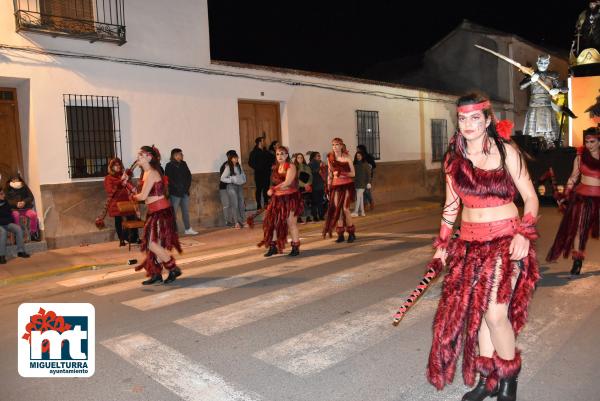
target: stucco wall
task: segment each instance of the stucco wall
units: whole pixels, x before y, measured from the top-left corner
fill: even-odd
[[[220,220],[216,191],[216,173],[227,149],[239,149],[238,99],[273,100],[281,105],[282,139],[294,152],[329,151],[331,137],[343,137],[352,152],[357,147],[356,110],[379,111],[381,163],[391,163],[393,174],[408,174],[407,163],[419,171],[409,177],[419,177],[421,189],[426,185],[426,170],[440,167],[431,163],[430,118],[448,118],[449,135],[453,131],[451,102],[453,97],[414,89],[212,64],[208,65],[208,32],[205,2],[185,1],[171,13],[166,13],[160,1],[128,1],[126,5],[128,41],[124,46],[26,33],[15,34],[12,2],[2,0],[6,7],[0,8],[0,43],[15,46],[38,46],[44,50],[61,49],[84,54],[94,54],[200,66],[207,69],[190,72],[113,62],[0,50],[0,84],[17,87],[25,159],[26,176],[37,200],[37,205],[47,237],[57,246],[82,240],[91,241],[106,240],[108,233],[96,233],[93,221],[102,208],[101,179],[70,179],[68,169],[68,152],[65,137],[65,117],[63,94],[119,96],[122,157],[126,166],[133,160],[140,146],[154,143],[166,157],[172,147],[181,147],[194,177],[192,210],[193,220],[200,225],[214,225]],[[382,194],[397,191],[386,184],[380,188]],[[422,197],[425,193],[410,189],[404,193]],[[147,22],[161,19],[166,19],[150,27]],[[195,15],[199,15],[200,27],[194,25]],[[176,35],[170,29],[173,24],[178,26]],[[396,194],[381,198],[393,200]],[[379,180],[393,184],[383,176]]]

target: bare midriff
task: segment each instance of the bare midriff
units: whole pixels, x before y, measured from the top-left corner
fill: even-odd
[[[463,207],[461,218],[462,221],[477,223],[484,222],[489,222],[513,218],[519,216],[518,210],[516,206],[513,202],[509,202],[509,203],[499,206],[483,208],[473,208]]]
[[[582,174],[581,177],[581,183],[586,185],[593,186],[600,186],[600,178],[588,176]]]

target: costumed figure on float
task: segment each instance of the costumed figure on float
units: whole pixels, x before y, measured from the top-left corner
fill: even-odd
[[[345,241],[344,234],[346,231],[348,235],[347,242],[351,243],[356,239],[355,234],[355,227],[352,221],[350,208],[350,204],[355,197],[355,189],[353,177],[355,176],[353,161],[349,156],[347,149],[342,139],[335,137],[332,141],[332,151],[328,155],[328,178],[327,183],[329,204],[326,215],[325,223],[322,234],[331,237],[334,229],[338,235],[336,242],[340,243]]]
[[[567,203],[565,212],[552,246],[547,256],[546,261],[556,261],[561,255],[565,258],[572,254],[573,264],[570,272],[573,276],[580,274],[585,256],[586,245],[590,234],[594,239],[599,239],[600,216],[599,212],[600,202],[600,129],[593,127],[584,130],[584,147],[580,148],[574,161],[572,173],[568,180],[564,198],[561,202]],[[578,241],[578,247],[575,248],[576,237]]]
[[[530,89],[529,107],[525,119],[525,124],[523,130],[523,135],[529,135],[533,137],[544,137],[547,147],[552,147],[559,144],[560,136],[560,129],[557,118],[557,112],[562,111],[553,103],[552,99],[560,93],[568,93],[568,88],[560,80],[559,74],[554,71],[548,71],[550,60],[550,55],[540,55],[537,60],[537,71],[531,76],[526,77],[521,81],[520,86],[522,90],[528,88]],[[541,85],[540,81],[544,83],[549,89],[549,91]]]
[[[437,272],[428,271],[424,281],[424,285],[447,264],[449,272],[444,279],[442,293],[433,325],[433,339],[427,370],[427,379],[439,390],[453,381],[459,353],[463,352],[462,374],[465,384],[472,387],[479,372],[479,383],[462,397],[462,401],[480,401],[490,396],[497,396],[499,401],[516,401],[517,377],[521,368],[521,353],[516,347],[516,337],[526,322],[528,305],[539,275],[534,243],[538,236],[535,226],[539,207],[538,200],[522,156],[510,140],[511,121],[496,121],[489,99],[475,93],[460,98],[457,103],[458,129],[451,140],[444,164],[446,183],[446,197],[439,236],[434,242],[435,251],[434,260],[428,267],[436,267]],[[521,219],[513,200],[519,192],[524,202],[524,215]],[[457,236],[452,231],[462,203],[461,226]]]
[[[122,179],[125,187],[132,193],[131,200],[135,202],[144,201],[147,207],[147,214],[142,237],[141,251],[147,253],[143,263],[135,267],[135,271],[145,269],[148,279],[141,283],[147,285],[163,281],[162,274],[163,266],[168,272],[168,277],[164,280],[165,284],[172,282],[181,274],[181,270],[177,266],[175,260],[170,251],[175,248],[180,254],[182,252],[175,224],[173,208],[165,195],[168,186],[167,179],[163,174],[160,164],[160,153],[155,146],[143,146],[138,153],[137,163],[144,171],[141,181],[141,189],[138,194],[137,190],[129,181],[129,175],[124,172]]]
[[[278,253],[282,253],[287,241],[288,231],[292,240],[291,244],[292,249],[288,256],[299,256],[300,241],[297,220],[303,213],[303,201],[299,188],[296,167],[289,157],[289,150],[285,147],[279,146],[275,149],[276,163],[272,166],[271,185],[267,193],[270,198],[263,222],[263,240],[257,245],[269,248],[264,256],[268,257]]]

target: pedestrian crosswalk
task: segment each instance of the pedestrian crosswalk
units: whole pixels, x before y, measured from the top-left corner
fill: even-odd
[[[199,279],[178,282],[180,286],[164,287],[151,294],[141,292],[138,278],[110,284],[89,290],[91,294],[102,297],[122,293],[121,304],[141,314],[160,313],[162,308],[201,302],[226,291],[288,275],[296,278],[275,286],[262,286],[258,294],[251,293],[228,303],[217,302],[205,305],[200,313],[190,313],[187,307],[184,315],[161,315],[166,325],[175,324],[181,327],[179,338],[220,345],[209,350],[209,355],[217,355],[225,344],[264,328],[261,324],[273,321],[293,321],[299,308],[338,296],[353,298],[365,286],[410,272],[415,281],[398,283],[398,296],[383,295],[377,300],[340,316],[316,323],[304,322],[288,329],[283,336],[275,335],[260,339],[256,345],[245,344],[240,346],[241,357],[260,371],[289,381],[290,386],[309,383],[325,374],[343,376],[343,370],[335,370],[362,354],[391,343],[399,349],[403,346],[401,340],[417,325],[430,326],[438,300],[442,280],[437,280],[397,328],[391,325],[393,314],[409,293],[432,254],[430,242],[424,242],[426,235],[376,233],[353,245],[345,244],[332,246],[331,241],[308,244],[301,258],[265,258],[255,250],[240,253],[240,259],[221,261],[216,258],[200,266],[190,263],[182,277]],[[245,381],[225,370],[213,367],[211,356],[205,358],[191,357],[160,337],[161,333],[136,331],[103,340],[102,345],[170,391],[179,399],[220,401],[235,400],[288,400],[252,385],[252,380]],[[548,334],[562,326],[582,320],[597,310],[599,302],[591,302],[578,308],[577,313],[571,313],[567,294],[584,297],[584,293],[594,293],[600,289],[600,276],[590,276],[557,290],[558,297],[542,308],[553,310],[551,318],[533,315],[519,341],[528,365],[521,381],[529,380],[549,359],[559,340]],[[457,383],[441,394],[426,384],[423,374],[430,340],[422,340],[417,376],[413,375],[387,398],[376,398],[383,400],[443,400],[460,397],[465,388]],[[324,396],[307,398],[295,397],[289,400],[337,400],[345,397]],[[244,268],[226,276],[220,273],[242,264]],[[373,255],[372,260],[358,259],[367,250]],[[343,266],[327,268],[333,258]],[[199,277],[207,273],[219,278]],[[288,386],[282,382],[277,387]]]
[[[431,255],[431,245],[407,251],[400,260],[396,255],[382,260],[378,260],[282,289],[204,312],[181,319],[174,322],[198,333],[209,336],[221,333],[297,307],[357,286],[392,274],[412,265],[417,261],[425,261],[427,257]]]

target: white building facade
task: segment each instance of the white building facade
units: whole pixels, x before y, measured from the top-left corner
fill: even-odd
[[[240,151],[245,161],[256,136],[265,135],[290,147],[291,152],[329,151],[331,137],[342,137],[352,152],[361,138],[379,158],[373,191],[380,202],[431,195],[440,191],[439,156],[454,128],[454,96],[414,88],[301,72],[210,61],[207,1],[177,0],[177,6],[160,0],[47,1],[0,0],[0,106],[12,112],[0,113],[1,146],[10,162],[0,166],[4,175],[19,170],[34,193],[38,212],[49,248],[110,240],[114,234],[110,228],[98,231],[93,223],[106,201],[101,182],[109,156],[120,156],[126,166],[133,161],[140,146],[154,144],[162,151],[164,165],[172,148],[181,147],[193,175],[191,195],[191,216],[194,225],[212,226],[223,221],[218,195],[218,170],[230,148]],[[118,15],[107,23],[101,16],[108,6]],[[91,8],[78,11],[67,6],[82,3]]]

